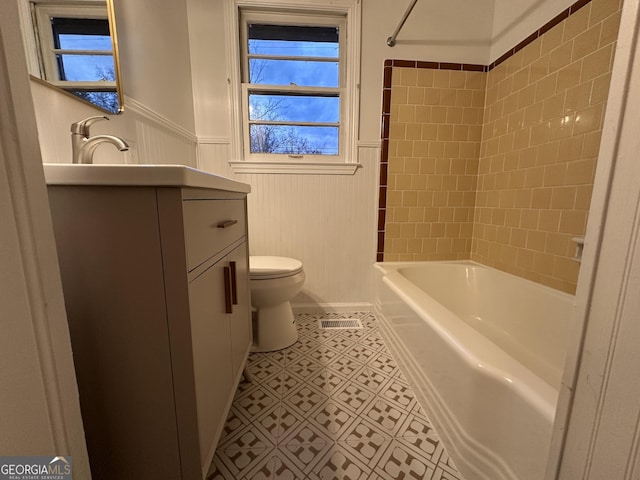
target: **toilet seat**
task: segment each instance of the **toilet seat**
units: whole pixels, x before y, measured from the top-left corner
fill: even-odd
[[[281,278],[296,275],[302,271],[302,263],[298,260],[286,257],[268,256],[249,256],[249,271],[251,280],[263,280]]]

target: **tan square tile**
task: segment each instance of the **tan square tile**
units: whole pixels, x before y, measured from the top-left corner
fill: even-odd
[[[559,227],[560,218],[561,212],[558,210],[541,210],[539,216],[538,229],[542,231],[549,232],[557,232]]]
[[[593,80],[593,85],[591,97],[590,101],[591,105],[606,102],[608,98],[610,82],[611,80],[611,73],[600,76]]]
[[[560,227],[559,232],[577,235],[583,235],[585,231],[587,216],[587,211],[563,211],[561,215]]]
[[[593,0],[591,3],[590,26],[594,25],[610,16],[619,11],[620,7],[620,0]]]
[[[469,107],[473,106],[473,90],[456,90],[455,105],[461,107]]]
[[[550,97],[556,93],[556,88],[557,84],[558,72],[550,74],[541,80],[536,84],[536,94],[535,98],[536,102],[540,102]]]
[[[410,123],[415,122],[415,106],[409,105],[399,105],[398,110],[398,114],[397,121],[403,123]]]
[[[564,21],[564,31],[563,42],[567,42],[583,32],[589,27],[589,18],[591,7],[590,3],[583,7]]]
[[[604,112],[604,104],[598,104],[576,112],[574,128],[574,135],[578,135],[600,129],[602,124]]]
[[[417,69],[416,85],[422,87],[432,87],[433,85],[434,71],[431,69]]]
[[[579,59],[595,51],[599,46],[600,34],[602,25],[598,24],[575,37],[572,56],[572,61]]]
[[[598,157],[601,138],[601,131],[595,131],[584,135],[584,138],[582,154],[583,158],[594,157]]]
[[[421,87],[412,86],[408,87],[407,100],[407,104],[418,105],[423,105],[425,97],[425,88]]]
[[[561,46],[563,37],[564,29],[564,23],[561,23],[555,26],[550,30],[545,33],[542,38],[542,43],[541,52],[543,55],[550,52],[555,49]]]
[[[592,82],[588,82],[568,89],[566,98],[565,111],[575,111],[589,106],[591,92],[592,86]]]
[[[590,159],[580,160],[567,163],[567,174],[566,172],[568,183],[574,185],[587,185],[593,183],[595,173],[596,159]]]
[[[485,90],[486,84],[486,75],[481,72],[466,72],[465,88],[475,90]]]
[[[533,84],[541,80],[546,77],[549,73],[549,67],[550,55],[545,55],[531,64],[530,68],[529,77],[529,83]]]
[[[434,87],[445,88],[449,88],[450,70],[434,70]]]
[[[570,240],[571,236],[566,234],[556,233],[549,233],[547,240],[546,247],[546,251],[551,254],[561,256],[566,256],[570,254]]]
[[[565,163],[559,163],[561,164],[550,165],[544,166],[544,186],[557,186],[566,184],[566,177],[567,167]]]
[[[431,114],[431,107],[423,105],[417,105],[415,111],[415,121],[420,124],[423,124],[429,122]]]
[[[407,104],[408,87],[404,86],[392,86],[391,102],[392,106],[395,105],[402,105]]]
[[[395,73],[399,73],[400,77],[400,85],[407,86],[415,86],[417,83],[417,72],[415,68],[399,68],[397,72],[395,72],[392,78],[395,77]]]
[[[621,17],[621,11],[618,11],[617,13],[609,17],[603,22],[602,27],[599,46],[601,47],[607,45],[616,41],[618,35]]]
[[[590,80],[610,71],[613,54],[613,44],[609,44],[592,53],[584,58],[582,66],[581,78],[580,82],[584,83]]]
[[[440,105],[440,97],[441,89],[437,88],[426,88],[424,96],[424,101],[423,99],[425,105]]]

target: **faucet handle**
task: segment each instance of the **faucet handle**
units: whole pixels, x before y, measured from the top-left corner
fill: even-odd
[[[71,133],[83,135],[85,137],[90,137],[90,127],[94,122],[105,120],[109,120],[109,118],[105,116],[93,116],[77,122],[71,124]]]

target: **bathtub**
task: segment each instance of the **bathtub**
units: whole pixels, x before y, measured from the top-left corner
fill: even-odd
[[[544,478],[574,301],[572,296],[473,262],[422,262],[400,263],[375,263],[378,290],[375,307],[383,337],[414,390],[455,464],[465,480],[540,480]]]

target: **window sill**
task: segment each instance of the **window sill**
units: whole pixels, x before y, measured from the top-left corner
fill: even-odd
[[[229,163],[235,173],[279,174],[295,174],[318,175],[353,175],[357,169],[361,167],[361,164],[355,163],[304,163],[282,162],[260,162],[230,161]]]

